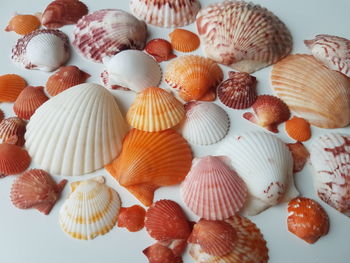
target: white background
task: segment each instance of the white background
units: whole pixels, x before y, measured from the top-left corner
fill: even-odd
[[[128,262],[137,263],[148,262],[141,250],[154,243],[144,230],[137,233],[130,233],[123,229],[115,227],[107,234],[90,241],[75,240],[67,236],[60,228],[58,222],[58,211],[67,195],[69,187],[66,187],[61,199],[47,217],[35,210],[20,210],[12,206],[9,194],[14,175],[0,180],[0,263],[70,263],[77,262],[94,263],[101,262],[105,263]],[[251,218],[259,227],[267,241],[271,263],[290,263],[294,262],[321,263],[343,263],[350,262],[350,219],[339,213],[322,202],[330,218],[330,233],[313,245],[309,245],[288,232],[286,225],[286,204],[279,205]],[[308,53],[303,43],[303,39],[311,39],[315,34],[325,33],[350,38],[349,19],[350,2],[346,0],[329,1],[323,0],[254,0],[275,13],[285,23],[292,33],[294,45],[293,53]],[[2,0],[0,11],[0,74],[15,73],[23,76],[33,86],[45,85],[50,73],[20,69],[13,65],[10,59],[10,52],[18,37],[14,32],[8,33],[3,31],[14,12],[27,13],[43,12],[50,0]],[[99,75],[104,66],[86,60],[72,50],[72,57],[68,64],[78,66],[92,75],[88,82],[100,82]],[[312,183],[312,167],[308,164],[302,172],[295,175],[296,184],[302,195],[319,200],[315,195]],[[247,130],[260,129],[242,118],[243,111],[224,109],[230,114],[231,124],[229,135]],[[84,0],[91,11],[106,8],[114,8],[129,9],[127,0]],[[124,206],[130,206],[139,202],[102,169],[95,174],[106,176],[108,184],[119,192]],[[254,74],[258,80],[258,94],[271,93],[269,82],[270,66]],[[156,192],[155,199],[168,198],[181,202],[178,187],[161,188]],[[116,92],[117,100],[125,113],[135,94],[124,92]],[[167,38],[171,30],[149,26],[149,39],[157,37]],[[204,156],[214,152],[219,144],[205,147],[192,147],[196,156]],[[0,108],[5,111],[7,117],[13,116],[12,105],[1,103]],[[292,142],[284,132],[284,126],[280,125],[278,135],[287,142]],[[329,131],[312,127],[313,137]],[[72,38],[73,25],[61,28]],[[92,173],[83,177],[67,178],[71,181],[92,177]],[[194,262],[186,251],[183,262]],[[201,0],[202,6],[215,2],[214,0]],[[185,210],[192,220],[198,219],[189,210]],[[338,131],[350,133],[349,127]],[[186,27],[196,32],[194,25]],[[222,67],[227,78],[227,67]],[[166,88],[166,84],[162,82],[161,86]],[[311,140],[305,144],[309,147]],[[200,50],[194,53],[203,54]],[[165,62],[160,65],[164,68]],[[215,102],[224,107],[220,102]],[[56,176],[56,180],[62,179]],[[31,166],[38,168],[35,164]]]

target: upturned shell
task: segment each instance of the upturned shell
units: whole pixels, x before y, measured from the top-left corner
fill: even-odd
[[[137,49],[142,50],[145,46],[147,34],[147,28],[145,23],[139,20],[132,15],[122,10],[116,9],[104,9],[96,11],[81,18],[77,23],[75,28],[73,45],[84,57],[93,61],[101,63],[103,58],[112,56],[125,49]]]
[[[198,36],[194,33],[190,31],[182,29],[177,28],[169,34],[169,37],[173,48],[178,51],[183,52],[191,52],[195,50],[199,47],[200,43],[200,40]]]
[[[121,148],[122,140],[127,130],[126,124],[120,112],[117,104],[114,98],[107,89],[97,84],[80,84],[69,89],[52,98],[40,107],[31,118],[27,126],[27,131],[25,135],[26,141],[26,146],[33,159],[38,166],[52,174],[71,175],[80,175],[94,171],[101,168],[106,164],[112,161],[118,154]]]
[[[26,131],[26,122],[23,120],[17,117],[11,117],[6,119],[5,119],[1,122],[0,123],[0,140],[1,142],[5,142],[13,136],[16,135],[17,137],[17,141],[16,145],[21,146],[23,146],[25,142],[24,137],[24,135]]]
[[[40,27],[41,23],[38,17],[34,15],[25,15],[17,14],[13,16],[9,22],[9,23],[5,29],[5,31],[10,32],[8,31],[13,31],[20,35],[24,35],[28,34],[37,29]]]
[[[350,80],[342,74],[328,69],[322,65],[314,58],[310,55],[304,55],[298,54],[289,56],[279,62],[273,67],[271,75],[271,84],[274,91],[289,107],[292,112],[296,115],[305,119],[313,125],[323,128],[338,128],[347,126],[350,122]]]
[[[174,55],[173,53],[173,49],[171,43],[166,40],[158,38],[157,39],[153,39],[146,44],[145,51],[149,54],[153,56],[155,60],[159,63],[163,61],[166,61],[176,57],[175,53]]]
[[[17,98],[18,96],[27,85],[26,81],[20,76],[15,74],[8,74],[0,76],[0,102],[14,102]]]
[[[24,172],[29,166],[31,162],[31,159],[27,151],[16,145],[11,144],[7,143],[1,143],[0,146],[0,178],[5,176],[17,174]]]
[[[104,179],[102,177],[71,183],[71,192],[67,199],[62,206],[59,212],[59,222],[62,230],[72,237],[77,239],[88,240],[94,239],[97,236],[106,234],[115,226],[118,216],[121,203],[118,193],[113,189],[104,184]]]
[[[267,66],[273,64],[290,53],[292,46],[292,38],[289,31],[280,19],[267,9],[255,4],[242,1],[226,1],[210,5],[199,12],[196,19],[197,29],[202,43],[205,45],[204,50],[208,57],[219,63],[227,65],[239,71],[251,73]]]

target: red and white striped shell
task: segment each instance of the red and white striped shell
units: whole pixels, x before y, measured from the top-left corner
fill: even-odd
[[[5,142],[13,136],[15,135],[17,136],[17,140],[16,145],[21,146],[23,146],[25,142],[24,135],[26,131],[26,122],[20,118],[16,117],[12,117],[5,119],[1,122],[0,123],[0,140],[1,142]]]

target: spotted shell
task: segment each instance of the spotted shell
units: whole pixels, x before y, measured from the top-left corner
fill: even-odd
[[[9,22],[8,26],[5,29],[5,31],[10,32],[8,31],[13,31],[20,35],[24,35],[28,34],[37,29],[41,26],[41,23],[39,19],[36,15],[27,15],[17,14],[13,16]]]
[[[20,76],[15,74],[8,74],[0,76],[0,102],[14,102],[17,98],[18,96],[27,85],[26,81]]]
[[[15,135],[17,136],[17,140],[16,145],[21,146],[23,146],[25,142],[24,137],[24,135],[26,131],[26,122],[23,120],[17,117],[10,117],[0,122],[0,140],[1,142],[5,142],[13,136]]]

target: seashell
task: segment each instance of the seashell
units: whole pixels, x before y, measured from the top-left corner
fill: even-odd
[[[251,73],[275,63],[290,53],[292,48],[292,38],[289,31],[280,19],[267,9],[255,4],[242,1],[225,1],[210,5],[199,12],[196,19],[196,25],[202,43],[204,43],[204,52],[208,57],[221,64],[227,65],[238,71]]]
[[[157,62],[144,52],[136,50],[127,50],[119,53],[110,59],[105,59],[104,62],[105,68],[106,66],[107,78],[103,82],[108,88],[117,89],[120,87],[139,92],[149,87],[154,86],[158,86],[161,80],[162,76],[161,68]],[[103,80],[103,74],[102,77]]]
[[[218,149],[217,154],[226,156],[230,158],[232,167],[245,182],[249,193],[248,198],[243,209],[244,214],[255,215],[280,202],[286,202],[297,196],[298,192],[294,186],[293,173],[293,162],[292,155],[285,143],[274,135],[259,131],[249,132],[229,138],[229,140]]]
[[[74,66],[66,66],[64,67],[60,67],[58,72],[57,72],[49,77],[48,81],[46,83],[46,89],[47,93],[51,96],[55,96],[65,90],[69,88],[85,82],[90,76],[89,74],[79,69],[78,67]]]
[[[143,250],[144,255],[145,254],[149,261],[149,263],[181,263],[183,262],[181,257],[175,255],[171,249],[159,243],[156,243],[151,246]]]
[[[181,186],[181,195],[184,202],[190,210],[201,218],[209,220],[224,220],[236,214],[242,207],[246,199],[247,193],[247,189],[243,180],[232,170],[226,165],[225,160],[226,157],[220,157],[208,156],[201,158],[195,158],[191,169]]]
[[[73,45],[84,57],[93,61],[101,63],[104,57],[110,57],[126,49],[135,49],[142,50],[145,46],[147,34],[147,28],[146,24],[127,12],[117,9],[104,9],[96,11],[81,18],[77,23],[75,28]]]
[[[311,52],[314,57],[328,68],[332,70],[338,71],[349,77],[350,77],[350,40],[340,37],[323,34],[317,36],[312,40],[305,40],[304,42]]]
[[[169,34],[169,35],[172,47],[176,50],[182,52],[191,52],[195,50],[199,47],[200,43],[200,40],[198,36],[192,32],[184,29],[176,29]]]
[[[118,227],[124,227],[128,229],[128,231],[132,232],[136,232],[141,230],[144,226],[144,222],[145,214],[146,212],[144,208],[138,205],[132,205],[134,206],[124,208],[123,206],[120,210],[120,212],[118,218]]]
[[[290,118],[290,112],[288,107],[282,100],[277,97],[270,95],[261,95],[257,97],[257,98],[252,107],[255,114],[248,112],[243,114],[244,118],[272,132],[278,133],[277,126],[282,123],[286,121]]]
[[[128,124],[133,127],[140,130],[150,132],[155,132],[165,130],[171,128],[175,126],[183,119],[185,112],[183,105],[173,95],[162,89],[157,87],[149,87],[138,94],[135,100],[129,109],[126,116]]]
[[[112,161],[118,154],[121,149],[122,140],[127,130],[126,124],[120,112],[117,104],[112,94],[103,87],[99,85],[90,83],[77,85],[63,92],[52,98],[40,107],[31,118],[27,126],[27,131],[25,135],[26,141],[26,147],[37,165],[52,174],[71,175],[80,175],[91,172],[101,168],[106,164]]]
[[[41,26],[41,23],[39,19],[36,15],[23,15],[17,14],[13,16],[9,22],[9,23],[5,29],[8,32],[13,31],[20,35],[24,35],[28,34],[37,29]]]
[[[49,214],[56,202],[58,200],[63,189],[66,184],[67,180],[62,180],[57,185],[49,174],[42,170],[37,169],[33,169],[24,173],[17,178],[14,182],[11,189],[10,197],[13,205],[20,209],[25,209],[34,208],[46,215]]]
[[[312,142],[310,154],[311,162],[315,170],[314,179],[314,185],[320,199],[340,212],[350,217],[350,135],[337,133],[328,133],[330,134],[321,135]]]
[[[190,237],[189,244],[189,253],[196,262],[207,263],[221,262],[230,263],[238,263],[236,262],[245,263],[267,263],[269,258],[266,243],[262,234],[255,224],[247,218],[237,215],[222,222],[214,221],[210,221],[202,220],[194,226],[194,233],[197,237],[201,237],[201,242],[193,242]],[[220,236],[213,236],[212,234],[216,232],[221,233],[223,229],[227,228],[229,227],[225,224],[223,228],[223,223],[227,223],[234,229],[229,232],[234,233],[234,237],[226,234],[227,239],[222,238],[220,243],[211,243],[211,246],[203,246],[203,241],[213,241],[216,239],[220,239]],[[227,248],[232,247],[231,251],[230,251],[224,255],[214,255],[207,253],[208,247],[212,247],[214,246],[223,251],[227,251]],[[208,227],[215,224],[216,228],[210,228]],[[204,226],[203,221],[207,223]]]
[[[14,102],[23,89],[27,86],[26,82],[21,76],[14,74],[8,74],[0,76],[0,102]]]
[[[0,123],[4,120],[5,116],[3,111],[0,109]],[[1,138],[1,133],[0,136]]]
[[[294,173],[299,172],[303,169],[310,155],[306,147],[300,142],[295,142],[297,143],[290,143],[286,144],[291,152],[292,153],[293,161],[293,171]]]
[[[103,177],[99,177],[91,179],[72,183],[71,186],[71,191],[67,199],[62,206],[59,212],[59,222],[62,230],[72,237],[77,239],[90,240],[100,235],[103,235],[109,232],[114,226],[116,224],[121,204],[120,198],[117,192],[109,186],[105,185]]]
[[[311,244],[315,243],[320,237],[326,235],[329,230],[329,219],[327,214],[323,208],[315,201],[311,199],[302,197],[298,197],[291,200],[288,204],[288,217],[287,222],[289,231],[305,241]]]
[[[45,88],[40,86],[36,87],[28,86],[20,93],[15,102],[13,108],[14,111],[18,117],[27,120],[29,120],[36,110],[44,103],[49,99],[45,94],[43,89]]]
[[[29,69],[36,69],[44,71],[52,71],[58,68],[68,60],[70,56],[68,37],[62,31],[50,29],[38,29],[29,34],[26,35],[19,39],[12,50],[12,60],[20,66]]]
[[[216,63],[209,59],[198,56],[190,55],[182,56],[171,61],[166,67],[165,80],[170,86],[179,90],[179,94],[182,99],[186,101],[195,100],[209,100],[211,101],[215,99],[215,92],[216,86],[223,80],[223,73],[220,67]]]
[[[294,116],[293,118],[285,122],[285,129],[289,137],[290,137],[298,141],[306,141],[310,139],[311,137],[311,132],[310,125],[307,120],[297,117]]]
[[[3,177],[10,175],[18,174],[24,172],[29,166],[31,162],[31,159],[27,151],[16,145],[8,143],[1,143],[0,146],[0,178]]]
[[[16,145],[21,146],[23,146],[25,142],[24,137],[24,135],[26,131],[26,122],[23,120],[17,117],[10,117],[0,122],[0,140],[1,142],[5,142],[13,136],[15,135],[17,136],[17,140]]]
[[[289,107],[294,114],[307,120],[311,124],[323,128],[338,128],[347,126],[350,122],[350,80],[345,76],[340,73],[330,70],[322,66],[316,59],[309,55],[298,55],[291,55],[277,63],[272,69],[271,78],[271,84],[274,91]]]
[[[257,82],[255,77],[243,72],[235,72],[231,71],[229,74],[229,78],[221,83],[217,88],[217,92],[219,100],[225,105],[233,109],[245,109],[251,107],[257,98],[256,84]]]
[[[88,9],[86,5],[79,1],[55,0],[48,5],[45,10],[42,16],[42,24],[46,27],[51,29],[58,28],[63,26],[77,23],[79,19],[88,13]]]
[[[117,159],[105,167],[108,172],[123,186],[129,191],[146,206],[151,206],[153,199],[154,191],[161,186],[167,186],[177,184],[181,182],[187,174],[191,167],[192,155],[190,147],[184,139],[173,130],[169,129],[161,132],[156,132],[150,133],[132,129],[125,137],[123,143],[123,147],[121,152]]]
[[[200,8],[200,4],[198,0],[156,0],[152,0],[148,1],[144,0],[131,0],[130,5],[130,9],[133,14],[141,20],[144,20],[146,23],[165,28],[186,26],[194,22],[197,14]]]
[[[171,59],[177,57],[174,53],[173,55],[173,49],[171,43],[166,40],[158,38],[152,40],[148,42],[145,48],[145,51],[149,54],[153,56],[155,60],[159,63],[163,61],[166,61]]]

